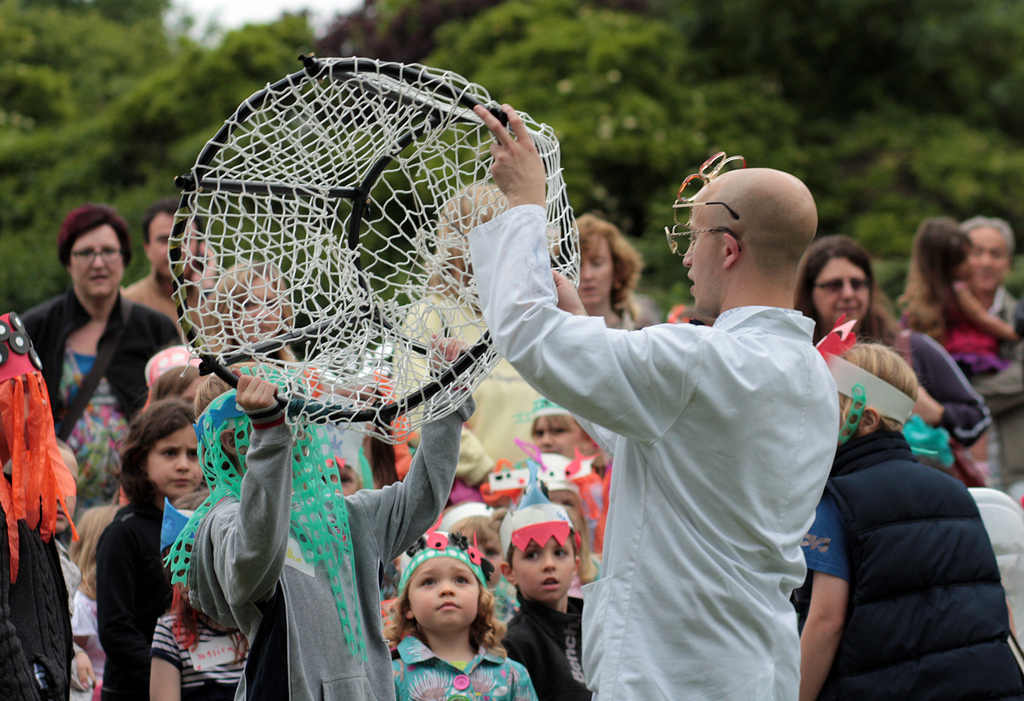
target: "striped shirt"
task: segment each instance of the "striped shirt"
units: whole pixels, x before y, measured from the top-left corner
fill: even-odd
[[[176,667],[181,673],[182,701],[233,698],[235,688],[242,676],[246,660],[236,661],[236,647],[233,639],[229,633],[214,630],[203,621],[199,621],[199,639],[192,648],[188,649],[174,637],[174,627],[177,616],[173,613],[168,613],[157,619],[150,657],[163,659]]]

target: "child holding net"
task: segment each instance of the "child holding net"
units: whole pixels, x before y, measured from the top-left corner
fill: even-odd
[[[487,586],[487,580],[494,567],[463,534],[434,531],[419,539],[408,552],[409,562],[404,566],[397,599],[384,637],[397,646],[397,658],[393,663],[395,692],[399,701],[417,701],[421,699],[486,697],[495,701],[537,701],[528,672],[518,663],[508,659],[500,641],[506,626],[495,616],[494,599]]]
[[[380,634],[379,577],[384,566],[412,544],[438,517],[454,477],[461,427],[473,408],[470,396],[459,410],[423,427],[421,443],[405,481],[380,490],[361,490],[349,498],[342,496],[338,471],[327,463],[333,457],[322,427],[305,423],[289,428],[275,399],[276,385],[243,373],[235,391],[211,376],[199,390],[196,401],[202,463],[212,493],[184,527],[169,556],[174,583],[187,582],[192,605],[225,627],[238,628],[250,642],[249,660],[236,699],[393,699],[388,650]]]

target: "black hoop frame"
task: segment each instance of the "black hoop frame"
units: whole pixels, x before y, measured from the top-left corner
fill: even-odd
[[[204,177],[209,165],[235,130],[276,95],[289,92],[306,81],[359,74],[361,64],[371,64],[376,72],[402,82],[418,82],[433,88],[470,110],[481,103],[463,91],[459,91],[428,73],[426,68],[351,58],[325,65],[312,55],[299,56],[305,67],[254,94],[244,101],[204,147],[190,173],[176,177],[175,184],[183,190],[178,212],[190,210],[189,194],[204,190],[299,196],[312,195],[353,200],[346,243],[350,250],[357,250],[364,210],[369,202],[370,192],[387,167],[402,150],[443,121],[437,109],[424,104],[424,110],[430,113],[422,124],[400,136],[388,155],[380,157],[357,187],[341,187],[322,190],[274,183],[208,179]],[[282,409],[306,407],[306,414],[315,420],[351,423],[375,422],[383,429],[396,418],[427,401],[452,382],[490,348],[489,332],[485,332],[479,341],[467,349],[447,370],[407,397],[382,401],[376,408],[356,410],[328,406],[306,399],[277,400]],[[361,317],[320,322],[255,345],[255,352],[273,352],[304,336],[311,328],[317,332],[340,328],[372,316],[381,326],[389,327],[378,309],[364,304]],[[233,387],[237,387],[238,376],[211,354],[200,354],[202,374],[214,374]],[[177,216],[171,233],[172,241],[184,236],[187,218]],[[360,286],[369,292],[370,286],[363,273],[361,262],[358,257],[354,261]],[[173,246],[169,249],[172,271],[181,259],[180,247]],[[508,118],[501,110],[482,105],[506,126]],[[247,359],[248,355],[237,353],[226,359],[228,365]],[[430,349],[418,342],[411,342],[412,347],[420,353],[428,354]],[[185,318],[190,310],[178,304],[179,318]],[[189,342],[196,340],[195,329],[189,326],[187,332]],[[177,275],[173,275],[175,292],[182,283]],[[456,122],[469,123],[456,117]]]

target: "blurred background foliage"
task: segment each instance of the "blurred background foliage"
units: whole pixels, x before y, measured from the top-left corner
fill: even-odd
[[[1016,193],[1024,178],[1024,4],[1014,0],[721,0],[712,3],[690,0],[370,0],[316,32],[302,14],[234,30],[200,42],[165,24],[169,0],[0,0],[0,251],[0,309],[24,309],[66,288],[53,241],[65,212],[85,201],[107,201],[121,209],[141,245],[140,213],[155,198],[174,193],[173,176],[188,171],[203,144],[246,96],[299,67],[295,56],[312,48],[321,56],[359,55],[449,68],[486,87],[493,97],[553,126],[562,144],[566,180],[576,213],[599,210],[631,236],[647,261],[641,288],[665,305],[687,299],[688,282],[662,235],[678,182],[717,149],[745,155],[749,163],[789,170],[806,181],[819,202],[820,234],[845,233],[863,242],[878,257],[882,287],[895,299],[902,289],[911,239],[921,219],[932,216],[1001,216],[1017,229],[1024,227],[1024,201]],[[141,251],[125,276],[128,283],[146,272]],[[1018,294],[1024,289],[1024,266],[1017,265],[1009,287]]]

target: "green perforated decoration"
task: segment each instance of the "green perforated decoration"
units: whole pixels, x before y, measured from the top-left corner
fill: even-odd
[[[366,654],[352,556],[352,543],[347,510],[341,490],[339,476],[328,461],[332,456],[325,430],[322,426],[300,425],[293,428],[292,471],[292,508],[290,535],[299,544],[304,561],[313,566],[317,576],[329,576],[346,644],[351,653],[366,659]],[[252,428],[249,420],[235,403],[236,391],[232,390],[214,399],[195,425],[202,455],[202,465],[211,493],[191,517],[172,547],[166,561],[170,568],[173,584],[186,584],[193,546],[199,523],[215,504],[226,498],[240,500],[243,469],[236,464],[235,458],[224,450],[220,436],[226,430],[233,430],[238,462],[244,464],[249,447]],[[343,578],[347,563],[351,577]]]

